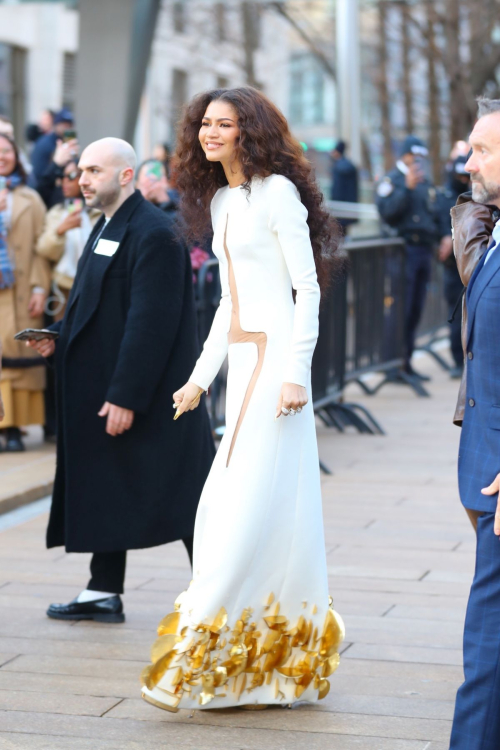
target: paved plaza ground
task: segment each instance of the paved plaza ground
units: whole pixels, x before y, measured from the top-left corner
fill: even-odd
[[[455,692],[461,681],[461,639],[466,600],[473,571],[474,534],[457,497],[455,466],[459,431],[451,422],[457,385],[426,356],[417,365],[433,376],[430,399],[420,399],[405,387],[387,386],[372,400],[355,387],[349,388],[348,397],[369,407],[387,431],[387,436],[370,436],[318,428],[320,457],[335,473],[323,477],[324,512],[331,593],[336,607],[346,620],[347,636],[339,669],[331,679],[331,693],[318,705],[254,712],[238,710],[167,713],[140,701],[139,673],[146,664],[158,621],[171,610],[174,598],[191,580],[187,557],[180,544],[130,553],[125,598],[127,621],[121,625],[48,621],[44,613],[49,602],[64,602],[74,597],[87,582],[89,556],[44,549],[45,512],[0,532],[0,750],[294,750],[447,750]],[[0,455],[0,471],[9,457]]]

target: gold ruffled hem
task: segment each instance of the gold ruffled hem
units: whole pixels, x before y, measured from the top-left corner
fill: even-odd
[[[264,608],[269,613],[273,605],[273,613],[262,618],[265,629],[258,630],[256,622],[252,621],[253,609],[244,609],[240,618],[232,627],[227,624],[228,613],[223,607],[210,625],[203,623],[193,627],[185,626],[179,631],[181,616],[180,596],[175,605],[175,610],[163,619],[158,628],[158,639],[153,645],[151,653],[152,665],[146,666],[141,675],[141,682],[149,691],[158,686],[168,697],[170,706],[175,710],[185,694],[198,701],[200,706],[205,706],[216,698],[227,697],[229,692],[235,693],[235,698],[239,702],[244,692],[250,693],[263,685],[274,685],[274,699],[286,701],[284,685],[294,684],[293,699],[297,701],[311,684],[318,693],[318,700],[323,699],[329,692],[330,684],[327,678],[337,669],[340,661],[338,650],[345,636],[343,620],[333,609],[331,600],[320,635],[312,620],[301,614],[295,626],[291,627],[286,617],[280,614],[280,606],[271,594]],[[158,684],[171,669],[170,691]],[[314,605],[312,615],[318,610]]]

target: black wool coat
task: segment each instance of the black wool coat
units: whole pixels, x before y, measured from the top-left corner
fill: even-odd
[[[136,192],[117,210],[100,237],[120,244],[112,256],[94,252],[95,241],[104,223],[104,217],[97,222],[84,250],[63,322],[52,326],[60,331],[55,356],[58,426],[57,468],[47,536],[47,547],[65,545],[68,552],[107,552],[155,546],[192,535],[198,501],[215,453],[204,397],[199,407],[173,422],[172,394],[188,380],[198,355],[198,345],[189,253],[175,239],[168,218]],[[106,401],[135,411],[132,429],[113,438],[105,432],[105,419],[97,414]]]

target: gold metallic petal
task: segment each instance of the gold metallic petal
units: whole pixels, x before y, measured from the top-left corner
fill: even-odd
[[[152,664],[143,670],[140,681],[150,689],[158,684],[170,668],[169,680],[162,680],[170,690],[166,691],[179,704],[184,693],[204,705],[223,695],[230,689],[240,699],[244,691],[250,692],[265,684],[274,686],[275,700],[285,700],[284,685],[295,685],[295,698],[299,698],[312,682],[320,700],[328,694],[329,686],[328,677],[337,669],[340,660],[338,648],[345,634],[342,618],[331,609],[327,610],[322,630],[318,631],[312,620],[301,615],[292,629],[286,616],[280,614],[280,604],[271,593],[264,608],[271,611],[264,621],[266,626],[265,633],[258,630],[260,620],[250,622],[253,612],[250,607],[243,609],[239,619],[228,625],[226,609],[222,606],[211,625],[205,621],[179,631],[182,594],[176,601],[176,610],[162,620],[158,628],[159,636],[152,648]],[[317,614],[317,605],[311,605],[312,615]],[[188,633],[194,636],[186,643]],[[225,693],[217,692],[218,688],[225,689]]]
[[[263,671],[266,672],[271,671],[285,663],[288,659],[291,653],[290,638],[282,637],[267,655],[263,667]]]
[[[169,634],[165,635],[161,635],[153,644],[151,650],[151,661],[154,663],[173,650],[177,642],[177,636],[173,634]]]
[[[333,674],[338,667],[340,663],[340,656],[337,652],[324,661],[322,670],[320,675],[324,678],[328,677]]]
[[[297,684],[295,695],[296,698],[300,698],[300,697],[310,684],[313,679],[313,674],[304,674],[300,679]]]
[[[226,668],[228,677],[235,677],[242,673],[245,669],[247,661],[247,653],[242,653],[233,656],[227,661],[223,662],[222,666]]]
[[[238,691],[238,700],[240,699],[242,694],[246,687],[247,681],[247,675],[243,673],[242,677]]]
[[[252,680],[251,687],[252,689],[263,685],[265,680],[265,675],[261,673],[260,673],[253,675]]]
[[[326,697],[330,689],[330,684],[328,680],[326,679],[320,679],[318,698],[320,700]]]
[[[169,614],[163,618],[158,627],[158,635],[160,636],[170,634],[177,634],[178,627],[180,619],[180,612],[177,611]]]
[[[149,690],[152,690],[164,675],[169,667],[175,652],[171,651],[148,668],[144,670],[141,676],[144,680],[144,683]]]
[[[320,642],[320,655],[326,659],[336,651],[343,640],[345,635],[345,628],[341,618],[333,609],[328,609]]]
[[[226,609],[223,606],[219,611],[212,624],[209,629],[214,633],[219,633],[226,624],[228,616]]]
[[[214,699],[215,695],[214,675],[210,673],[202,676],[202,689],[199,696],[199,701],[200,705],[206,705]]]
[[[287,618],[279,615],[272,616],[266,617],[265,616],[264,620],[269,628],[273,630],[284,630],[288,623]]]
[[[215,687],[219,687],[225,685],[228,680],[227,669],[223,666],[219,666],[214,669],[214,683]]]
[[[265,654],[269,652],[274,646],[277,640],[281,637],[281,633],[277,630],[270,630],[266,635],[264,642],[262,646],[262,653]]]
[[[176,686],[181,684],[183,681],[183,671],[181,667],[179,667],[176,672],[172,680],[172,684]]]

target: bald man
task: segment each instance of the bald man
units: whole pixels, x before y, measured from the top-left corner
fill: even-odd
[[[58,428],[57,469],[46,546],[65,545],[67,552],[92,552],[91,578],[86,588],[69,604],[50,604],[47,614],[54,619],[91,619],[107,622],[124,622],[122,598],[127,550],[156,546],[182,538],[190,556],[197,503],[215,453],[206,408],[197,409],[185,420],[172,421],[172,393],[188,378],[198,356],[195,313],[189,253],[172,235],[169,219],[134,189],[135,154],[130,144],[116,138],[106,138],[87,146],[80,159],[80,184],[87,206],[104,211],[83,251],[63,321],[51,327],[61,335],[57,341],[29,342],[43,355],[56,361]]]

